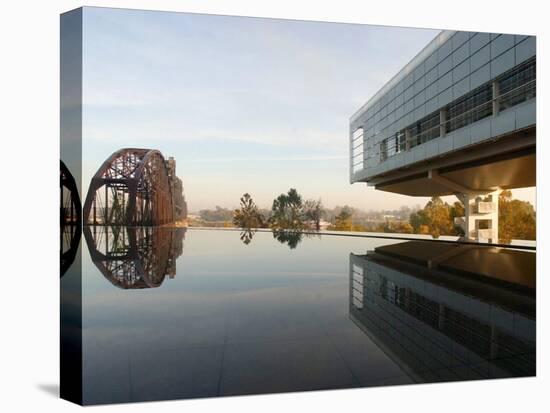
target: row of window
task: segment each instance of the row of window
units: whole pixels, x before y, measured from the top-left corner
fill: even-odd
[[[497,102],[497,108],[501,111],[535,97],[536,93],[536,59],[532,59],[506,73],[496,79],[497,90],[493,91],[493,82],[489,82],[479,87],[443,108],[428,115],[413,124],[380,142],[379,147],[379,153],[369,154],[369,158],[379,156],[381,162],[398,153],[414,147],[439,137],[442,129],[448,133],[493,115],[493,101]],[[441,111],[445,117],[443,123],[441,117]]]

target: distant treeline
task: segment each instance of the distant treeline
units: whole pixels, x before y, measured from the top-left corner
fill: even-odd
[[[319,228],[323,223],[323,228],[334,230],[349,231],[382,232],[410,233],[412,230],[408,224],[409,216],[417,210],[407,207],[403,207],[398,210],[376,211],[365,211],[347,206],[338,206],[334,208],[322,208],[320,216]],[[203,209],[199,211],[199,219],[188,218],[189,226],[222,227],[235,227],[233,220],[235,211],[217,206],[214,210]],[[272,215],[272,210],[257,208],[262,217],[262,227],[267,227]]]
[[[270,228],[278,230],[317,230],[322,227],[329,230],[348,231],[420,234],[427,234],[437,237],[444,235],[464,236],[462,226],[455,225],[455,218],[464,216],[464,205],[459,201],[449,204],[438,197],[432,197],[423,208],[411,208],[405,205],[396,210],[365,211],[345,205],[330,209],[323,206],[320,199],[305,199],[292,187],[287,193],[281,194],[273,201],[271,210],[259,208],[247,192],[240,198],[240,208],[232,210],[218,206],[213,210],[206,209],[199,211],[200,219],[190,219],[190,226],[238,227],[243,228]],[[501,242],[508,243],[513,239],[536,240],[536,212],[529,202],[513,199],[510,191],[505,190],[499,194],[499,235]]]
[[[333,208],[327,208],[323,207],[322,214],[322,219],[328,222],[334,222],[335,217],[339,215],[343,210],[352,211],[354,223],[358,224],[371,223],[377,221],[385,221],[389,219],[403,221],[408,221],[411,213],[420,209],[420,206],[413,208],[406,206],[402,206],[398,209],[390,210],[372,210],[366,211],[345,205],[343,206],[337,206]],[[233,218],[234,210],[217,206],[213,209],[204,209],[199,211],[200,219],[205,222],[231,222]],[[271,214],[271,209],[260,208],[258,209],[267,220]]]

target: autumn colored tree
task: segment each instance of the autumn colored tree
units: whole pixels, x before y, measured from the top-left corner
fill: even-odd
[[[339,214],[335,217],[335,221],[334,225],[332,229],[342,231],[348,231],[352,230],[352,225],[353,209],[347,206],[344,206]]]
[[[454,223],[451,214],[451,208],[448,204],[443,202],[440,197],[434,196],[426,205],[423,210],[418,211],[410,215],[410,224],[415,233],[430,233],[434,238],[438,238],[441,235],[455,235],[454,228]]]
[[[413,228],[413,233],[425,233],[423,232],[429,233],[428,225],[429,219],[424,209],[422,209],[417,211],[410,214],[409,222]]]
[[[455,218],[465,217],[465,209],[463,203],[456,200],[450,208],[450,217],[453,228],[454,235],[464,236],[465,234],[463,227],[454,223]]]
[[[505,243],[510,243],[512,239],[532,240],[536,240],[536,213],[532,204],[526,201],[516,200],[512,199],[512,193],[508,190],[503,190],[499,196],[499,234],[500,242]]]
[[[233,214],[233,221],[236,226],[243,228],[260,228],[265,226],[264,218],[249,193],[245,193],[240,199],[240,203],[241,205],[240,209],[236,209]]]
[[[386,221],[386,222],[383,227],[383,232],[388,233],[398,233],[409,234],[413,233],[414,230],[412,225],[408,222],[402,221]]]

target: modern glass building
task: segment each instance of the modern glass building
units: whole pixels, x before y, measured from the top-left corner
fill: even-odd
[[[355,113],[350,120],[350,183],[364,182],[378,189],[412,196],[457,195],[466,205],[465,229],[468,239],[498,239],[497,190],[532,186],[536,184],[535,160],[536,142],[536,37],[520,35],[443,31]],[[476,198],[481,195],[485,197],[481,206]]]

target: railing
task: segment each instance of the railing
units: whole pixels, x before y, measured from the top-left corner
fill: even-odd
[[[497,97],[497,100],[500,99],[499,104],[499,110],[502,111],[532,98],[536,97],[536,80],[532,80]],[[518,93],[521,91],[523,92],[522,94]]]
[[[525,101],[536,97],[536,78],[524,84],[494,98],[480,104],[452,118],[446,120],[428,129],[416,134],[407,136],[406,130],[410,131],[411,127],[406,128],[396,134],[385,139],[378,144],[373,146],[366,156],[364,150],[357,151],[357,149],[364,149],[363,144],[363,132],[360,136],[362,141],[357,144],[358,137],[352,138],[351,144],[353,153],[352,168],[353,173],[362,168],[370,159],[377,159],[380,163],[398,154],[409,150],[424,143],[440,137],[442,128],[446,134],[493,115],[494,102],[498,108],[498,112],[496,114]],[[375,140],[375,136],[368,139]]]
[[[356,172],[358,170],[363,169],[364,145],[364,135],[363,128],[359,128],[358,130],[354,131],[352,135],[351,146],[351,152],[352,156],[351,167],[353,172]]]

